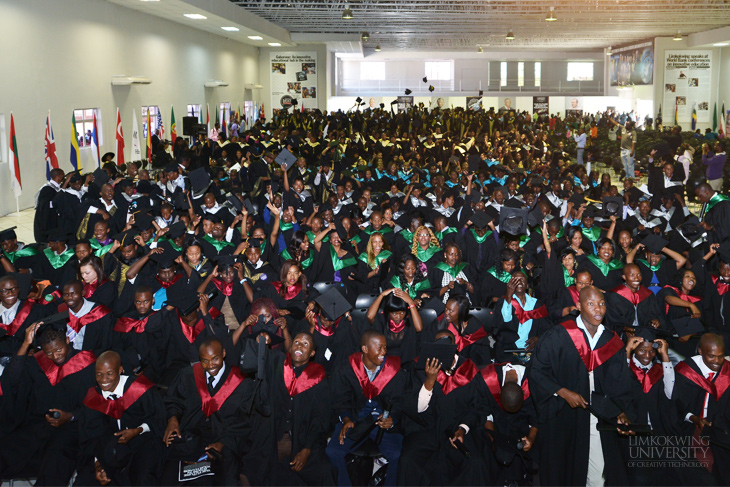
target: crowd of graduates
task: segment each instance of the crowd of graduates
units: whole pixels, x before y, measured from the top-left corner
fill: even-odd
[[[620,189],[600,167],[601,154],[588,142],[577,164],[573,140],[596,139],[596,127],[620,126],[618,137],[631,132],[630,117],[607,113],[566,121],[556,116],[416,108],[399,114],[381,108],[345,113],[281,113],[244,130],[160,144],[153,161],[116,166],[111,152],[91,175],[54,169],[49,182],[38,192],[33,243],[20,243],[13,228],[0,231],[0,478],[34,478],[39,485],[147,485],[531,485],[709,485],[730,483],[730,363],[725,360],[730,302],[730,201],[706,181],[688,185],[689,169],[724,154],[721,142],[695,156],[672,133],[650,153],[647,184],[635,184],[635,174],[625,174]],[[694,215],[687,206],[688,196],[701,204]]]

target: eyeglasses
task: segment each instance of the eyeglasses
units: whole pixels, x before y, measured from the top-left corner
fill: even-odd
[[[18,291],[20,287],[16,286],[11,288],[5,289],[0,289],[0,294],[5,295],[12,294]]]

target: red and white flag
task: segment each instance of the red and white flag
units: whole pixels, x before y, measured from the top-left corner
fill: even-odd
[[[11,186],[17,199],[21,195],[22,191],[21,177],[20,172],[17,141],[14,123],[14,117],[11,111],[9,144],[9,160],[10,162],[9,167],[11,175]]]
[[[91,140],[92,152],[93,157],[96,159],[98,168],[101,166],[101,161],[99,143],[99,134],[97,126],[96,109],[93,112],[93,117],[92,136]]]
[[[120,113],[119,108],[117,108],[116,135],[116,142],[115,153],[117,160],[117,165],[122,166],[125,164],[124,151],[125,144]]]
[[[45,137],[44,144],[45,148],[46,174],[47,180],[50,180],[50,172],[51,170],[59,167],[54,136],[50,118],[50,110],[47,116],[45,131]]]

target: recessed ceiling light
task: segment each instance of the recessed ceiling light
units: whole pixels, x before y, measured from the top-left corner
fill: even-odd
[[[674,41],[681,41],[683,38],[680,31],[677,31],[676,35],[673,38]]]
[[[718,43],[714,43],[713,46],[718,47],[723,47],[730,46],[730,42],[720,42]]]
[[[510,30],[509,30],[505,38],[507,40],[514,40],[515,38],[514,33]]]
[[[281,46],[281,43],[275,42],[269,42],[268,45],[273,47],[277,47]]]
[[[207,19],[207,17],[203,15],[199,14],[184,14],[184,16],[190,19],[197,20],[203,20]]]
[[[557,19],[554,15],[554,8],[555,7],[551,6],[549,15],[545,19],[545,21],[550,22],[556,21]]]
[[[251,40],[263,40],[263,37],[256,35],[249,35],[251,36],[246,36]]]
[[[346,5],[346,7],[343,12],[342,15],[342,19],[346,20],[350,20],[354,18],[353,13],[349,5]]]
[[[227,27],[222,27],[222,31],[223,30],[231,32],[236,32],[240,30],[239,28],[230,26],[225,26]]]
[[[381,52],[381,48],[379,44],[377,45],[376,46],[374,50],[376,52]]]
[[[483,53],[483,49],[480,45],[477,50],[478,53]]]

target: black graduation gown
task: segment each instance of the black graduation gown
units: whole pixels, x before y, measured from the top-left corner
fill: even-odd
[[[704,216],[704,221],[713,227],[711,234],[715,238],[717,243],[722,243],[730,239],[730,201],[720,201],[713,206],[711,210],[707,211]]]
[[[421,339],[421,343],[427,343],[433,341],[437,333],[441,331],[448,330],[454,334],[459,355],[474,362],[477,366],[482,367],[492,361],[490,344],[488,334],[492,331],[484,328],[483,324],[474,317],[469,317],[466,328],[462,331],[456,326],[448,322],[444,319],[434,321],[429,325],[424,324],[424,335]]]
[[[83,326],[84,332],[82,350],[90,350],[97,356],[112,348],[112,333],[116,318],[110,310],[103,305],[95,304],[87,314],[79,318],[75,318],[69,311],[69,325],[78,333]],[[58,312],[66,311],[69,308],[63,303],[58,306]]]
[[[490,446],[487,451],[498,448],[483,426],[491,415],[495,432],[515,441],[529,435],[530,427],[537,426],[537,413],[533,399],[530,393],[529,382],[526,373],[520,385],[524,392],[524,399],[521,409],[514,413],[508,413],[502,407],[500,398],[504,373],[503,364],[495,363],[480,370],[473,380],[474,388],[477,395],[475,404],[478,415],[475,432],[484,438],[483,443]],[[516,455],[510,463],[505,465],[497,461],[494,455],[488,455],[489,468],[492,475],[490,485],[503,485],[508,481],[520,480],[524,474],[523,464],[521,459]],[[531,452],[521,453],[528,462],[533,458],[534,446]],[[538,436],[537,441],[549,441],[549,438]]]
[[[297,288],[292,288],[291,294],[287,296],[282,296],[276,288],[282,284],[277,281],[267,286],[264,286],[262,295],[273,300],[277,309],[285,309],[290,311],[290,314],[286,316],[287,322],[290,326],[294,324],[303,317],[306,309],[307,303],[311,298],[309,294],[305,294],[306,290],[302,288],[295,294]]]
[[[606,307],[605,326],[622,336],[624,327],[634,328],[634,319],[638,318],[638,326],[645,327],[651,327],[650,322],[655,319],[659,321],[661,330],[672,331],[666,321],[664,309],[659,299],[647,288],[641,286],[635,296],[639,301],[637,307],[626,297],[632,294],[626,285],[621,285],[605,293]]]
[[[291,359],[281,352],[266,348],[264,379],[261,385],[265,390],[267,400],[253,409],[252,449],[243,459],[245,474],[253,485],[335,485],[334,473],[325,452],[331,417],[329,382],[323,367],[313,361],[296,369],[291,366]],[[248,340],[241,367],[244,372],[256,373],[258,352],[255,340]],[[287,432],[291,437],[291,455],[277,463],[277,444]],[[306,448],[312,451],[302,471],[294,472],[289,464],[299,451]],[[291,385],[291,392],[287,386],[285,373],[290,373],[297,378]],[[265,417],[260,411],[269,409],[271,414]]]
[[[563,309],[567,307],[577,307],[578,297],[578,292],[574,285],[569,288],[565,287],[558,288],[556,297],[549,301],[550,305],[548,306],[549,316],[553,323],[559,323],[567,319],[575,319],[577,316],[577,310],[574,315],[567,315],[563,318]]]
[[[494,267],[490,267],[487,272],[483,274],[482,281],[480,286],[482,299],[482,304],[491,307],[493,302],[493,298],[500,298],[506,294],[506,289],[507,283],[502,281],[490,272]],[[498,263],[498,270],[501,270],[501,265]]]
[[[78,225],[82,202],[76,195],[64,190],[60,190],[53,198],[53,206],[58,216],[57,223],[53,228],[61,228],[69,235],[75,235]]]
[[[78,219],[75,234],[77,239],[88,239],[93,237],[94,227],[99,221],[104,221],[102,215],[88,213],[89,208],[93,206],[97,208],[106,211],[104,204],[99,197],[92,199],[87,199],[82,202],[78,212]],[[126,223],[126,209],[121,209],[115,206],[111,209],[110,217],[107,221],[109,225],[110,231],[109,236],[117,235],[124,227]]]
[[[348,251],[339,261],[347,261],[347,265],[339,270],[339,276],[346,289],[346,296],[353,305],[359,292],[360,282],[353,277],[360,277],[360,281],[362,281],[361,273],[366,267],[359,266],[357,257]],[[335,277],[335,271],[332,257],[330,251],[331,247],[329,243],[325,242],[321,247],[319,258],[315,261],[318,266],[315,282],[328,281],[334,281]],[[349,279],[350,275],[354,279]]]
[[[217,484],[230,485],[237,483],[238,473],[236,464],[241,455],[248,450],[251,425],[248,417],[254,392],[254,385],[252,381],[243,377],[238,368],[226,363],[225,369],[212,394],[207,390],[205,374],[199,364],[183,368],[171,385],[165,398],[166,414],[168,419],[173,416],[178,418],[181,435],[185,442],[173,443],[166,451],[165,477],[171,472],[177,481],[178,465],[179,460],[195,461],[203,454],[205,446],[215,442],[220,442],[224,444],[222,465],[216,461],[212,462]],[[163,478],[165,485],[170,485],[169,479]],[[210,406],[204,410],[204,399]],[[223,399],[215,398],[219,393]],[[196,382],[196,373],[199,378]]]
[[[653,272],[647,264],[649,263],[643,259],[637,259],[633,262],[640,267],[642,278],[642,286],[646,287],[655,292],[655,294],[659,291],[654,288],[660,288],[670,283],[672,279],[677,272],[676,262],[671,259],[662,259],[660,262],[660,268]]]
[[[163,372],[163,363],[166,351],[165,346],[169,340],[167,331],[163,325],[163,312],[151,312],[144,316],[138,314],[136,310],[126,314],[116,321],[112,335],[112,348],[120,354],[125,372],[130,374],[143,370],[145,375],[154,381],[160,380]]]
[[[699,367],[691,357],[675,366],[675,383],[672,401],[675,407],[676,415],[676,434],[686,437],[691,437],[696,429],[695,424],[685,420],[688,412],[702,418],[706,397],[708,402],[706,419],[711,422],[714,428],[727,431],[730,426],[730,393],[727,388],[730,383],[730,362],[726,360],[719,374],[716,374],[712,381],[716,392],[708,395],[708,391],[689,378],[695,376],[703,377]],[[710,446],[714,457],[713,474],[718,485],[727,485],[730,481],[730,451],[711,442]],[[710,431],[703,431],[703,436],[707,435]]]
[[[203,316],[198,312],[199,320],[193,327],[183,324],[176,309],[172,311],[163,310],[163,326],[167,331],[168,341],[166,347],[165,359],[163,365],[164,377],[160,383],[169,384],[182,369],[199,360],[199,345],[209,337],[215,337],[222,341],[227,352],[226,362],[235,364],[235,356],[232,343],[228,333],[228,329],[221,315],[213,319],[210,313]]]
[[[230,288],[216,278],[214,278],[206,289],[206,293],[216,292],[215,297],[209,302],[209,308],[214,315],[221,312],[226,298],[229,298],[229,303],[239,325],[250,315],[251,305],[246,295],[244,287],[236,277],[232,282]]]
[[[516,342],[519,338],[518,332],[520,324],[514,303],[512,307],[512,319],[506,322],[502,314],[502,307],[506,299],[502,298],[497,303],[495,307],[494,318],[494,334],[496,339],[495,350],[495,360],[499,362],[509,362],[520,363],[512,353],[505,353],[505,350],[512,350],[516,348]],[[544,334],[548,329],[552,327],[552,323],[548,316],[548,311],[541,300],[537,300],[532,311],[527,313],[537,317],[532,318],[532,324],[527,338],[538,338]],[[512,299],[517,299],[516,296]]]
[[[57,255],[48,248],[47,248],[37,256],[40,277],[45,280],[49,280],[54,285],[61,289],[68,281],[76,279],[77,276],[74,264],[74,251],[72,247],[68,247],[61,255]]]
[[[699,259],[699,261],[693,264],[692,270],[696,275],[698,286],[702,285],[703,302],[703,311],[708,331],[719,334],[724,338],[726,345],[726,349],[730,349],[730,314],[730,283],[725,283],[717,276],[710,273],[707,268],[704,259]]]
[[[143,377],[139,378],[130,375],[125,382],[123,396],[117,399],[121,404],[122,398],[127,398],[119,409],[110,409],[112,401],[104,399],[98,386],[87,391],[79,419],[80,431],[80,461],[82,465],[79,472],[80,479],[87,475],[86,481],[94,480],[94,458],[98,457],[109,478],[116,484],[137,485],[155,485],[162,463],[164,444],[160,441],[166,426],[165,407],[161,396],[153,384]],[[112,464],[104,464],[105,458],[99,453],[104,451],[114,434],[121,430],[137,428],[145,422],[151,431],[136,436],[127,444],[131,454],[128,463],[122,467]],[[137,399],[129,404],[133,397]],[[117,417],[120,411],[122,416]],[[117,420],[121,421],[121,427]]]
[[[406,365],[410,362],[415,359],[418,353],[420,342],[420,335],[413,326],[410,314],[410,310],[408,310],[405,319],[406,324],[403,330],[398,333],[394,333],[389,327],[387,318],[383,312],[378,312],[371,327],[383,334],[386,338],[387,349],[389,354],[400,358],[402,365]],[[364,328],[361,332],[365,332]]]
[[[354,321],[358,318],[353,317],[353,324],[345,318],[341,318],[333,324],[334,330],[328,330],[321,327],[315,327],[311,332],[317,352],[312,361],[324,366],[326,372],[329,377],[338,369],[344,366],[348,357],[359,349],[361,331],[362,327]],[[310,332],[311,328],[307,319],[302,319],[294,327],[293,337],[302,332]]]
[[[608,291],[623,283],[623,273],[622,269],[618,269],[608,270],[607,274],[603,274],[596,265],[586,258],[578,266],[578,271],[586,270],[590,272],[593,279],[593,285],[604,291]]]
[[[244,273],[249,279],[249,283],[253,290],[255,296],[260,296],[263,289],[273,282],[279,279],[279,275],[262,255],[261,260],[265,263],[257,269],[246,260],[244,262]]]
[[[52,408],[71,413],[75,416],[79,414],[86,391],[95,384],[95,356],[92,352],[71,350],[66,362],[59,368],[40,351],[33,356],[13,356],[3,375],[4,395],[16,395],[18,402],[14,418],[4,418],[3,422],[11,422],[14,426],[9,434],[0,438],[0,471],[6,476],[11,477],[31,466],[37,468],[42,465],[42,470],[35,470],[50,483],[56,480],[66,484],[73,473],[78,446],[78,421],[71,421],[58,428],[50,426],[44,416]]]
[[[48,232],[56,227],[57,214],[55,209],[52,205],[53,199],[57,196],[57,191],[50,183],[43,186],[40,190],[37,199],[36,210],[34,218],[34,240],[39,243],[47,241]]]
[[[117,298],[117,291],[115,281],[105,280],[87,296],[86,290],[87,286],[85,284],[84,297],[88,300],[103,305],[112,310],[114,309],[114,304]]]
[[[475,306],[479,304],[480,288],[479,277],[478,279],[477,271],[469,263],[464,263],[465,265],[462,270],[468,282],[474,286],[474,293],[469,292],[464,285],[464,290],[469,299]],[[448,267],[445,262],[442,264],[440,263],[434,266],[431,270],[428,277],[433,287],[432,290],[433,295],[438,297],[437,299],[442,300],[446,294],[439,296],[440,289],[443,287],[442,284],[445,272],[441,267]],[[453,291],[447,291],[451,297],[453,295]],[[455,286],[459,284],[456,282]]]
[[[554,394],[560,389],[566,388],[581,395],[586,400],[590,399],[589,375],[585,364],[581,358],[572,339],[563,324],[549,329],[540,339],[533,354],[527,371],[532,395],[538,412],[539,437],[550,441],[537,441],[540,464],[540,481],[542,485],[585,485],[588,470],[589,448],[589,411],[581,408],[571,409],[563,399]],[[631,400],[629,374],[623,343],[609,330],[604,330],[593,353],[604,356],[604,361],[593,370],[596,392],[608,396],[630,417],[634,414]],[[601,437],[606,469],[604,473],[607,483],[618,485],[627,485],[620,457],[617,432],[602,432]],[[585,332],[577,328],[586,348],[588,344]]]
[[[484,275],[491,266],[497,257],[498,251],[497,242],[492,231],[487,232],[485,240],[481,243],[478,242],[472,230],[467,230],[464,237],[464,246],[462,247],[464,251],[463,260],[469,263],[474,270],[480,275]]]
[[[15,318],[10,324],[6,325],[0,323],[0,357],[14,355],[22,344],[25,338],[25,333],[28,326],[40,320],[48,314],[47,309],[43,306],[35,304],[26,300],[19,300],[18,306]]]

